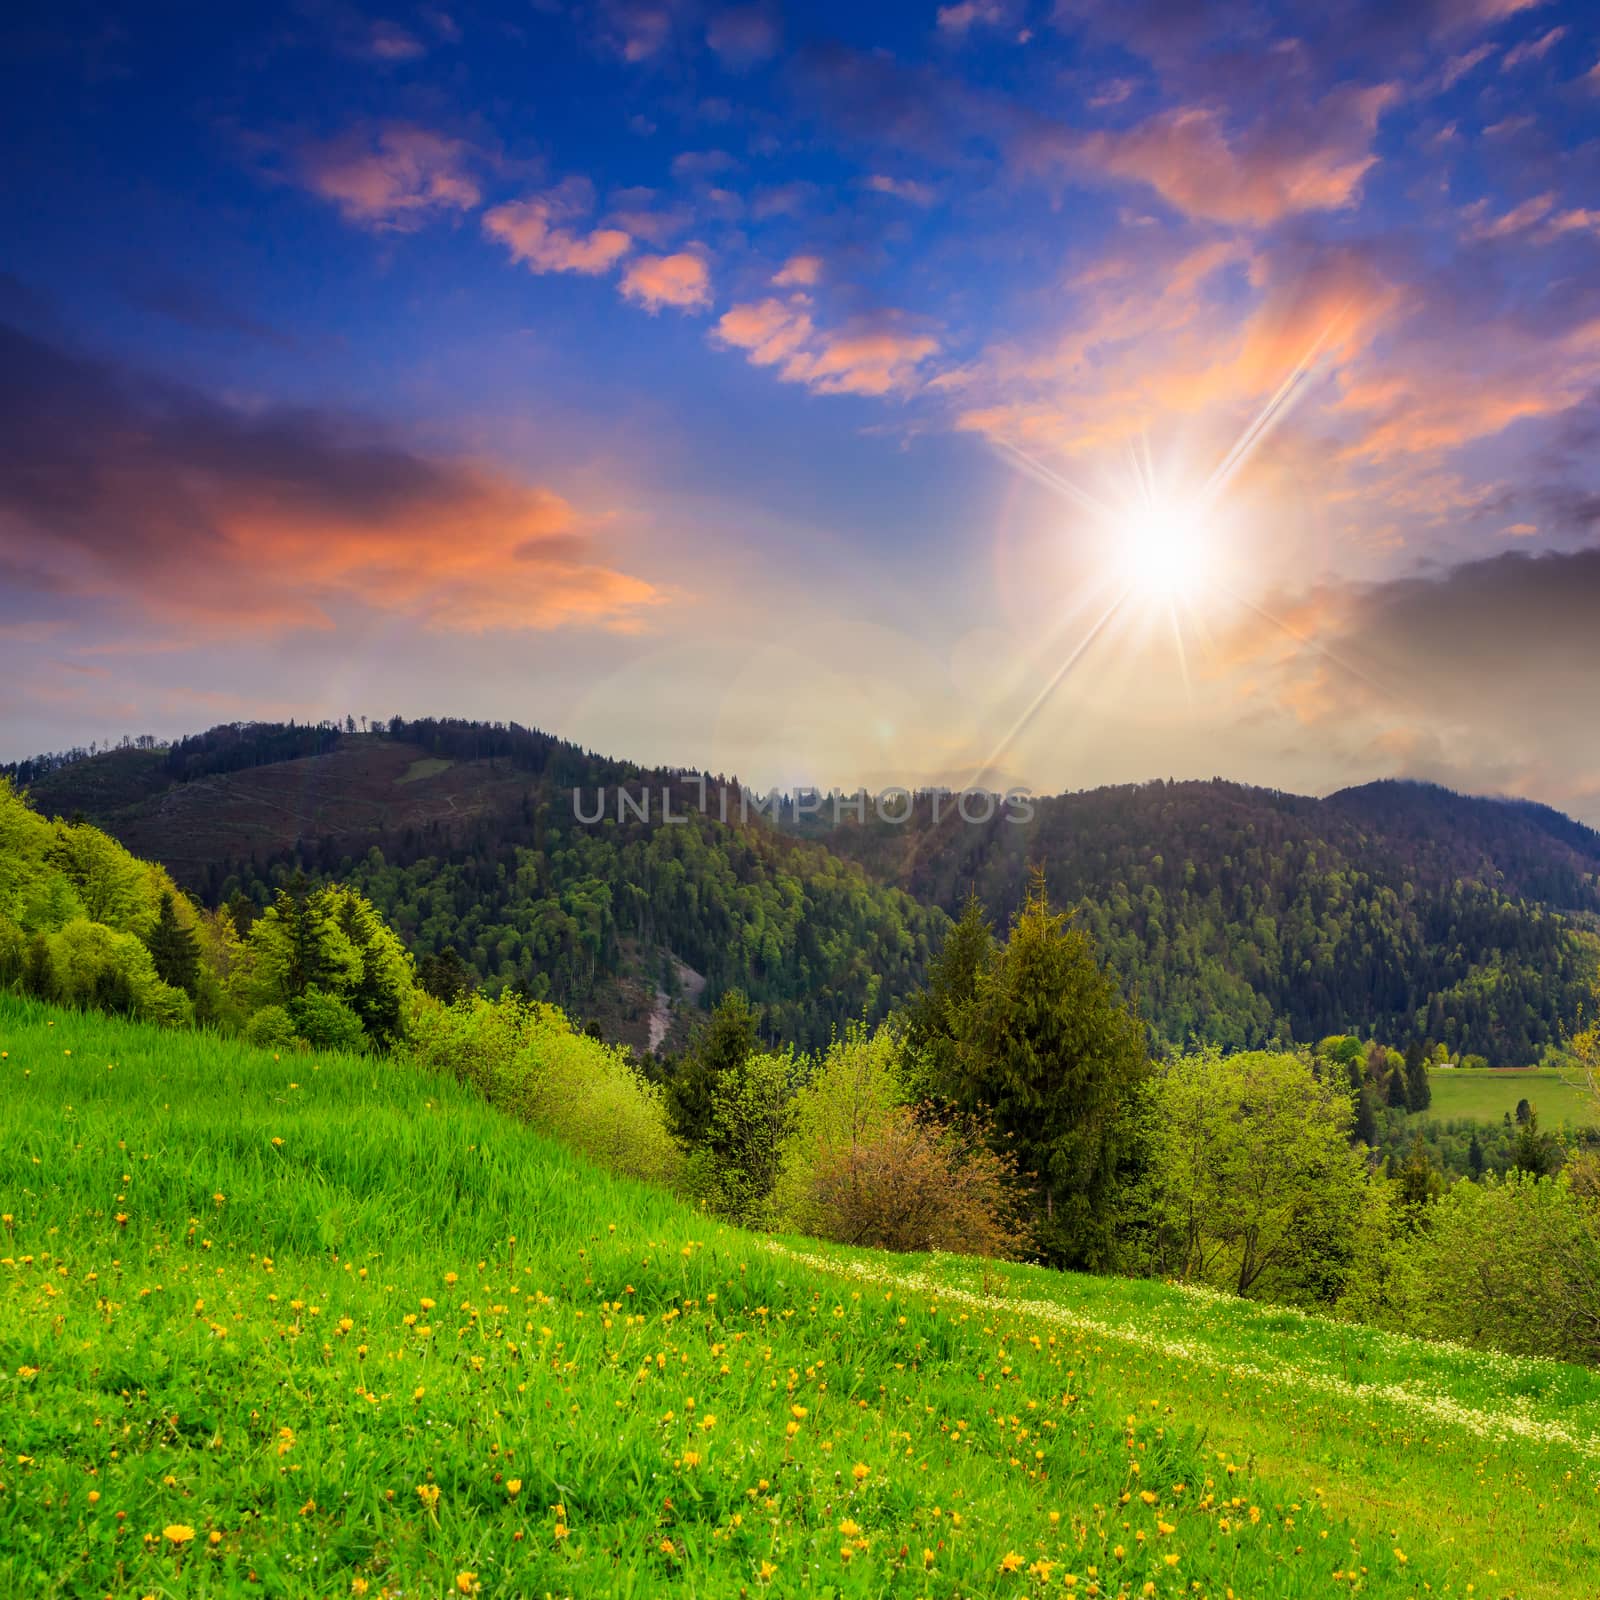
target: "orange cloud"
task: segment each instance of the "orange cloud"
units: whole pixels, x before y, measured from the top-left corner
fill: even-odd
[[[411,231],[444,212],[472,210],[480,201],[481,191],[469,168],[473,153],[465,143],[413,125],[394,123],[371,130],[355,130],[327,143],[308,147],[300,155],[305,184],[315,193],[336,206],[347,221],[382,230]]]
[[[343,419],[303,412],[245,413],[185,389],[62,355],[47,345],[0,330],[0,384],[35,397],[34,414],[0,441],[0,559],[25,587],[52,593],[134,600],[149,614],[197,632],[212,626],[268,632],[332,625],[338,613],[372,608],[436,630],[537,629],[571,624],[631,628],[662,596],[650,583],[610,565],[596,546],[595,525],[558,494],[472,462],[419,454]]]
[[[1344,209],[1356,203],[1363,179],[1376,159],[1371,143],[1381,114],[1399,97],[1398,85],[1385,84],[1328,96],[1309,119],[1315,133],[1302,137],[1273,126],[1230,137],[1217,111],[1205,106],[1181,107],[1156,115],[1124,132],[1098,132],[1082,138],[1069,150],[1075,160],[1111,175],[1146,183],[1185,215],[1229,223],[1263,226],[1295,213]]]
[[[621,292],[626,299],[642,305],[654,314],[666,305],[685,311],[708,308],[711,303],[710,279],[706,264],[700,256],[686,251],[668,255],[643,256],[631,263],[621,279]]]
[[[773,278],[772,283],[778,287],[811,287],[816,285],[820,278],[823,264],[821,258],[815,255],[797,255],[790,258]]]
[[[800,383],[819,393],[879,396],[910,392],[921,384],[921,365],[939,351],[939,343],[931,334],[915,332],[901,325],[900,319],[893,315],[876,321],[860,320],[835,330],[818,329],[804,307],[772,299],[736,305],[717,323],[716,338],[723,344],[745,350],[752,365],[778,367],[782,380]]]
[[[535,273],[564,272],[594,275],[610,270],[632,247],[632,236],[618,228],[599,227],[585,232],[572,226],[594,209],[593,189],[586,179],[573,178],[544,193],[497,206],[483,216],[484,233],[506,246],[512,257]]]

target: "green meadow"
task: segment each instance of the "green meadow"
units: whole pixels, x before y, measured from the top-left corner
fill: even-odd
[[[1600,1125],[1600,1105],[1569,1081],[1559,1069],[1545,1068],[1514,1070],[1458,1069],[1432,1070],[1428,1076],[1433,1101],[1427,1115],[1431,1119],[1500,1123],[1507,1114],[1514,1114],[1518,1102],[1526,1098],[1538,1111],[1541,1126],[1552,1131],[1564,1125]]]
[[[0,997],[0,1213],[0,1596],[942,1596],[1575,1596],[1600,1594],[1600,1372],[1415,1341],[1171,1286],[942,1257],[894,1257],[736,1232],[653,1190],[606,1176],[450,1083],[383,1059],[282,1053]]]

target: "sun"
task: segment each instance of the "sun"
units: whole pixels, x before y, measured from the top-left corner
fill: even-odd
[[[1130,588],[1151,598],[1175,601],[1192,597],[1205,586],[1209,568],[1209,531],[1200,509],[1166,497],[1147,497],[1118,520],[1116,535],[1122,569]]]

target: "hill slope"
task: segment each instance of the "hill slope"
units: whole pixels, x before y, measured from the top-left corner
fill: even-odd
[[[941,1594],[1272,1595],[1592,1596],[1600,1563],[1593,1512],[1600,1476],[1600,1375],[1428,1345],[1169,1288],[947,1259],[892,1259],[739,1235],[652,1192],[604,1177],[444,1082],[374,1059],[274,1056],[206,1038],[0,1000],[0,1064],[10,1117],[0,1161],[6,1220],[0,1279],[0,1591],[7,1594],[737,1594],[868,1596]]]
[[[671,1000],[684,962],[711,998],[737,983],[766,1005],[771,1030],[811,1045],[847,1017],[879,1014],[914,985],[962,899],[974,887],[1001,925],[1020,902],[1030,864],[1043,864],[1053,897],[1075,907],[1162,1040],[1244,1046],[1358,1030],[1401,1043],[1416,1034],[1503,1065],[1526,1066],[1575,1018],[1600,959],[1600,835],[1540,805],[1462,797],[1432,786],[1383,782],[1316,800],[1216,781],[1123,786],[1039,799],[1031,823],[935,821],[926,797],[906,824],[817,820],[731,826],[691,811],[686,828],[614,817],[595,827],[575,822],[570,790],[675,782],[524,729],[397,719],[382,736],[301,729],[217,730],[161,752],[120,752],[22,772],[42,808],[82,811],[213,903],[242,885],[259,903],[294,867],[355,880],[421,954],[453,945],[492,988],[511,981],[607,1021],[608,1030],[643,1046],[653,1005]]]

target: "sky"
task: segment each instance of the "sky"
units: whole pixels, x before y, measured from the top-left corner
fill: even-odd
[[[1019,784],[1041,793],[1159,777],[1224,777],[1307,793],[1398,775],[1542,800],[1600,825],[1600,21],[1590,7],[1507,0],[1383,1],[963,0],[941,5],[622,0],[108,7],[69,3],[8,12],[0,41],[0,758],[237,720],[438,714],[521,721],[615,755],[790,785]]]

